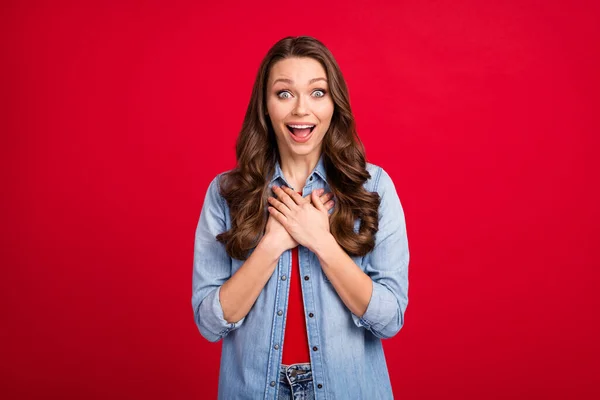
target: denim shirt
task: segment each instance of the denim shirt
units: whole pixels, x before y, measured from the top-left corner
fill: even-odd
[[[367,162],[367,169],[371,176],[364,184],[367,191],[376,192],[380,195],[379,226],[373,250],[364,257],[350,257],[372,279],[373,289],[371,299],[363,316],[357,316],[346,307],[323,271],[316,255],[305,247],[299,245],[299,265],[307,330],[314,387],[315,399],[392,399],[393,395],[381,339],[391,338],[402,328],[408,300],[408,275],[409,253],[404,212],[391,177],[380,167]],[[222,341],[218,394],[218,399],[277,399],[279,369],[281,362],[290,283],[287,278],[291,271],[292,253],[289,249],[281,255],[274,271],[247,315],[235,323],[226,322],[219,298],[221,286],[243,265],[244,261],[230,258],[222,245],[214,236],[231,228],[230,212],[226,202],[219,192],[219,174],[213,179],[208,188],[195,234],[192,288],[192,305],[195,322],[201,335],[210,342]],[[330,192],[322,156],[305,183],[301,196],[306,196],[315,189],[323,188]],[[278,163],[269,186],[287,184]],[[361,220],[356,219],[354,228],[357,232]]]

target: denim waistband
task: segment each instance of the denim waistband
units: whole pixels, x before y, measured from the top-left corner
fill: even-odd
[[[279,380],[280,382],[292,384],[305,381],[312,380],[312,372],[310,363],[300,363],[296,364],[287,365],[281,364],[280,369]]]

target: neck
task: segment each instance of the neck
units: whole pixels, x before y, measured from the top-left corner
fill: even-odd
[[[301,192],[306,181],[311,172],[313,171],[317,164],[320,156],[320,152],[315,152],[302,156],[279,153],[281,161],[280,166],[285,179],[296,191]]]

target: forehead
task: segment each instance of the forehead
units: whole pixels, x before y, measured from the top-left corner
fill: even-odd
[[[294,85],[306,85],[311,79],[318,78],[327,78],[325,70],[318,60],[306,57],[299,58],[297,57],[283,59],[272,65],[269,75],[268,80],[269,85],[272,85],[275,80],[280,78],[292,80]]]

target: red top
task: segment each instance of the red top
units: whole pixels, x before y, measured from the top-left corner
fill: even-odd
[[[292,248],[292,267],[289,282],[290,286],[288,307],[284,337],[282,364],[289,365],[297,363],[310,363],[310,357],[308,340],[303,301],[299,265],[298,247]]]

